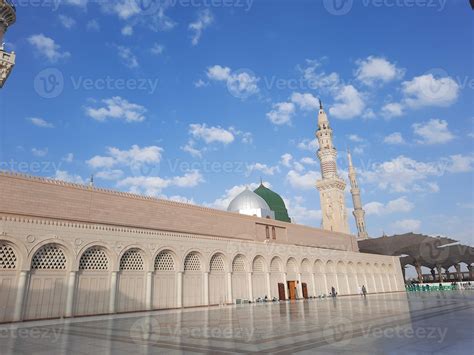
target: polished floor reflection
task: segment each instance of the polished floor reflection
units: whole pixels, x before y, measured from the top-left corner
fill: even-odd
[[[447,291],[426,293],[371,295],[366,298],[356,296],[331,299],[219,307],[149,312],[64,320],[39,321],[0,326],[0,354],[149,354],[164,353],[168,354],[189,353],[268,353],[277,354],[298,353],[302,354],[329,353],[432,354],[471,354],[474,347],[474,291]]]

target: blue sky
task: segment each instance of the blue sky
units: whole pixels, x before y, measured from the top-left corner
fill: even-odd
[[[261,178],[286,199],[290,216],[299,223],[320,226],[319,195],[313,183],[320,176],[314,140],[318,96],[322,99],[332,125],[339,154],[338,169],[343,178],[347,173],[346,149],[351,149],[358,173],[370,236],[411,231],[454,237],[472,245],[474,144],[472,11],[466,1],[429,1],[413,6],[413,1],[308,1],[179,0],[168,2],[132,0],[100,1],[72,0],[17,1],[17,23],[6,33],[6,48],[17,53],[16,67],[0,94],[1,130],[0,156],[3,169],[85,183],[93,173],[95,185],[222,208],[246,185],[256,186]],[[346,206],[353,208],[349,192]]]

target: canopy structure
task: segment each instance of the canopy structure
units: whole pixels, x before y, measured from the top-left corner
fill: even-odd
[[[414,266],[418,274],[418,278],[421,283],[424,280],[421,269],[422,266],[431,269],[432,278],[434,282],[435,268],[438,273],[438,281],[451,280],[448,269],[453,266],[456,271],[455,280],[460,281],[467,279],[473,280],[474,247],[460,244],[458,241],[445,237],[434,237],[420,234],[410,233],[400,235],[384,236],[378,238],[368,239],[358,241],[359,250],[362,252],[386,255],[400,256],[401,264],[403,271],[408,264]],[[468,278],[462,276],[460,263],[465,263],[469,272]],[[445,278],[442,274],[442,269],[445,269]]]

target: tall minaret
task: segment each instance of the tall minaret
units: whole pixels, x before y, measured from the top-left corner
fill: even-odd
[[[348,150],[347,154],[349,166],[349,172],[348,174],[350,182],[352,199],[354,208],[353,213],[355,219],[356,225],[358,232],[358,239],[367,239],[368,235],[366,230],[365,219],[365,212],[362,207],[360,192],[357,181],[355,168],[353,167],[351,155]]]
[[[15,64],[15,52],[7,52],[4,48],[4,35],[8,28],[15,23],[16,19],[16,9],[11,0],[0,0],[0,88],[3,87]]]
[[[337,175],[337,168],[336,164],[337,152],[332,141],[332,133],[327,116],[323,108],[321,101],[319,101],[320,107],[318,115],[318,129],[315,133],[319,143],[319,148],[317,154],[320,161],[322,179],[316,182],[316,186],[320,192],[320,196],[322,213],[322,225],[323,229],[350,234],[349,231],[344,195],[346,182]]]

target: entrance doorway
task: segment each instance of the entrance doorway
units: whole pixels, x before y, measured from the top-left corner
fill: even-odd
[[[288,281],[289,298],[291,300],[296,300],[296,281]]]
[[[278,283],[278,288],[279,300],[284,300],[286,299],[285,294],[285,287],[283,283]]]
[[[304,299],[307,299],[308,298],[308,294],[307,285],[306,283],[302,283],[302,291],[303,295],[302,295]]]

